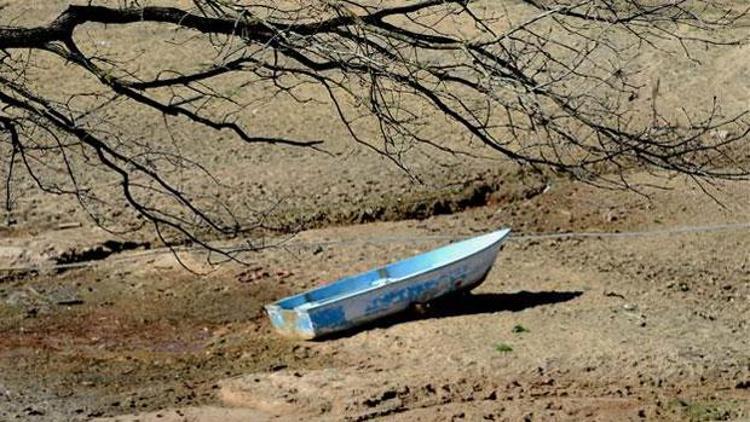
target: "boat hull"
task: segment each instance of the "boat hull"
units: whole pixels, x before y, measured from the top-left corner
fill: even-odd
[[[387,266],[369,273],[364,273],[339,282],[344,293],[321,301],[309,300],[315,297],[315,290],[298,295],[292,303],[300,303],[295,307],[286,306],[290,298],[265,307],[276,330],[284,335],[308,339],[349,329],[370,321],[403,311],[415,304],[423,304],[452,293],[470,290],[482,283],[493,264],[503,242],[511,231],[506,230],[493,233],[493,237],[486,244],[472,245],[477,250],[470,250],[462,254],[454,253],[453,259],[417,271],[412,275],[394,279],[387,277],[389,272],[398,273],[400,265],[420,265],[420,260],[433,263],[437,258],[433,255],[446,254],[441,249]],[[368,277],[372,273],[384,275],[369,282],[368,288],[346,292],[346,283],[359,283],[358,278]],[[460,245],[450,246],[458,251]]]

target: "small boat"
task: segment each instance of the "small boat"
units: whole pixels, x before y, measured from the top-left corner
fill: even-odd
[[[509,237],[510,229],[504,229],[458,242],[360,274],[343,278],[324,286],[282,299],[265,307],[275,329],[283,335],[308,339],[352,328],[363,323],[402,311],[416,304],[422,304],[451,293],[470,290],[482,283],[494,262],[503,242]]]

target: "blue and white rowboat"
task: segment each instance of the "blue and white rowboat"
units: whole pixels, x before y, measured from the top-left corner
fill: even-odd
[[[276,330],[285,335],[307,339],[351,328],[360,324],[402,311],[414,304],[422,304],[453,292],[472,289],[482,283],[494,262],[502,244],[509,236],[511,230],[505,229],[455,243],[367,272],[343,278],[322,287],[282,299],[265,307]]]

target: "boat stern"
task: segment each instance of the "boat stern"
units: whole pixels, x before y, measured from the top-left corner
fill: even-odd
[[[300,309],[285,309],[280,306],[275,304],[265,305],[265,309],[276,331],[285,336],[303,339],[311,339],[315,337],[313,326],[308,312]]]

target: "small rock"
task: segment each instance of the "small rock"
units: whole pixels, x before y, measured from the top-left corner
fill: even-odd
[[[280,270],[276,272],[276,276],[279,278],[283,280],[284,279],[292,276],[294,274],[290,271],[284,270]]]
[[[615,297],[623,299],[625,299],[625,296],[615,292],[609,291],[604,293],[604,296],[609,297]]]
[[[45,413],[43,411],[29,407],[28,407],[23,410],[26,414],[28,416],[43,416]]]
[[[63,306],[69,306],[80,305],[84,304],[84,300],[77,298],[69,298],[71,299],[66,299],[57,301],[57,304]]]

